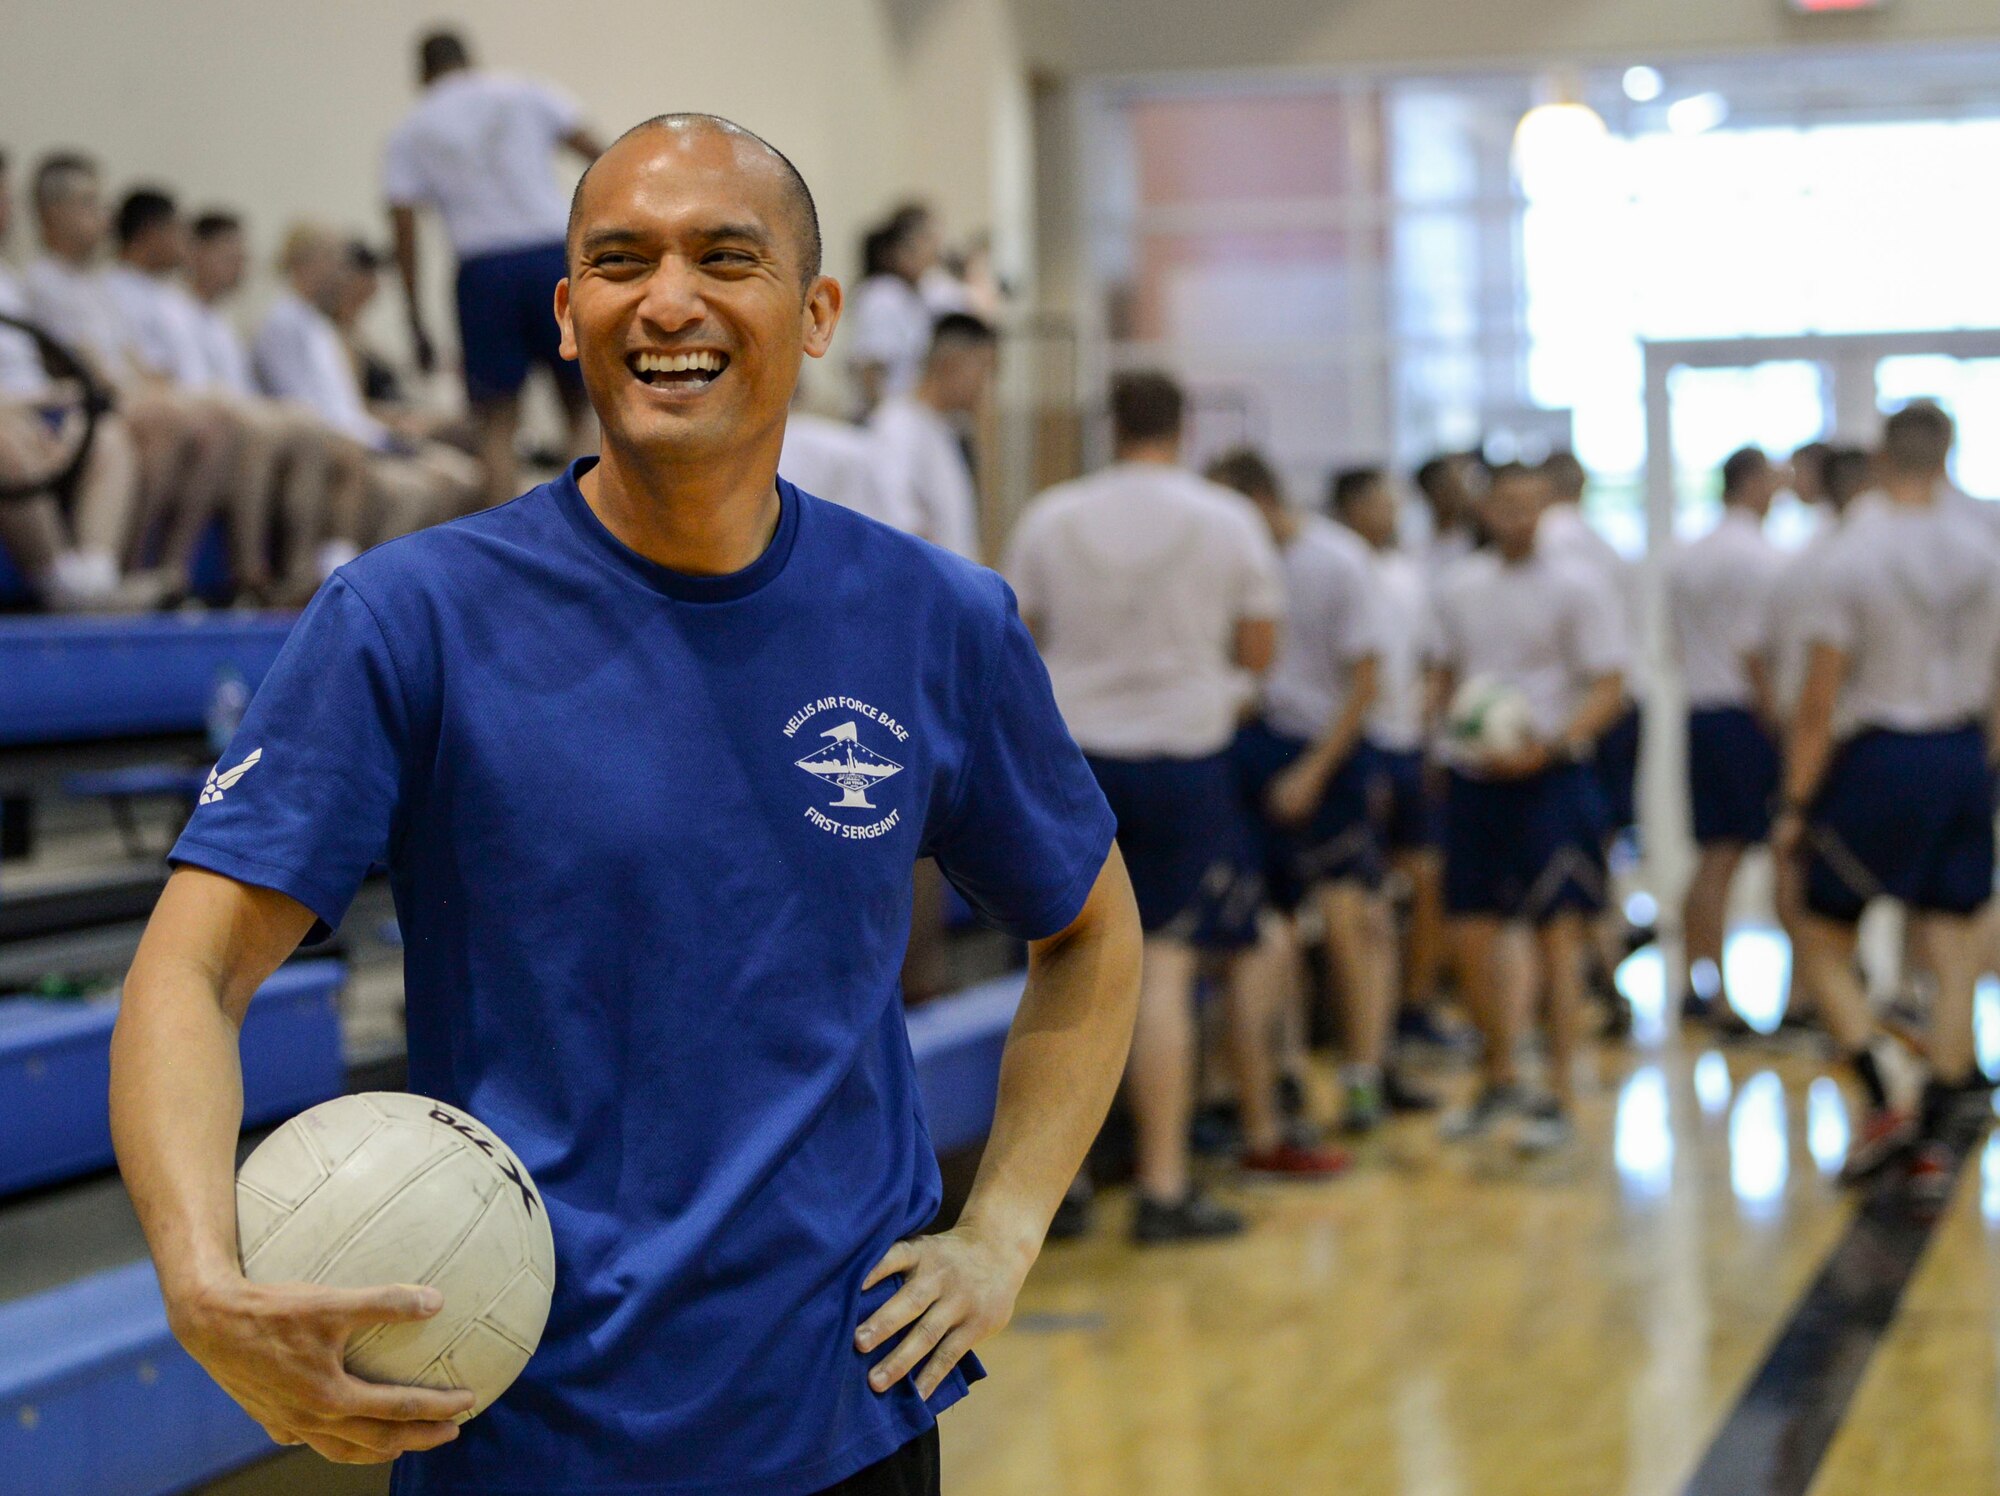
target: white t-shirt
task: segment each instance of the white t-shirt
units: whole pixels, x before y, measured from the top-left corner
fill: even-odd
[[[1434,530],[1424,536],[1414,553],[1427,581],[1434,586],[1454,565],[1473,553],[1476,547],[1474,534],[1469,527],[1461,526],[1441,533]]]
[[[817,497],[834,502],[905,531],[914,531],[914,517],[904,509],[883,479],[875,444],[866,428],[796,410],[788,417],[779,466],[780,473],[797,487]]]
[[[1346,528],[1318,515],[1308,515],[1280,553],[1286,606],[1278,654],[1262,685],[1261,713],[1273,731],[1294,738],[1317,739],[1344,708],[1352,688],[1354,669],[1363,660],[1381,653],[1383,616],[1371,555],[1364,541]]]
[[[205,386],[246,398],[258,394],[249,355],[234,322],[217,307],[192,298],[194,337],[199,348]]]
[[[1640,643],[1643,638],[1640,593],[1632,565],[1589,523],[1576,503],[1561,502],[1551,505],[1543,514],[1538,529],[1536,549],[1551,559],[1589,572],[1608,591],[1624,622],[1628,651],[1624,666],[1626,695],[1636,697],[1643,693]]]
[[[1784,565],[1782,555],[1766,540],[1759,518],[1739,506],[1726,507],[1718,524],[1705,535],[1674,553],[1667,562],[1666,586],[1669,611],[1682,663],[1689,708],[1696,710],[1752,706],[1754,696],[1744,660],[1752,655],[1772,660],[1771,599]]]
[[[944,416],[914,396],[903,395],[884,400],[870,419],[869,428],[875,442],[882,483],[893,510],[908,517],[911,532],[969,559],[980,560],[977,493],[958,433]]]
[[[1368,737],[1378,746],[1401,753],[1421,748],[1425,725],[1426,672],[1436,655],[1435,627],[1430,602],[1430,589],[1420,562],[1400,550],[1392,548],[1371,553],[1381,617],[1377,699],[1368,719]]]
[[[920,379],[932,339],[935,315],[918,291],[897,275],[881,274],[865,278],[857,288],[842,324],[845,336],[847,360],[850,366],[880,364],[885,370],[881,392],[884,399],[910,392]]]
[[[555,178],[552,157],[557,146],[580,126],[583,114],[574,99],[547,84],[502,73],[467,70],[447,75],[432,85],[391,135],[383,159],[382,184],[387,201],[396,206],[435,206],[459,259],[562,241],[567,227],[567,199]]]
[[[1625,622],[1598,577],[1538,551],[1523,561],[1509,564],[1496,550],[1476,552],[1446,574],[1436,596],[1439,660],[1460,683],[1481,676],[1518,688],[1526,696],[1535,732],[1545,741],[1555,741],[1574,718],[1593,684],[1605,674],[1626,668]]]
[[[1843,519],[1832,514],[1799,551],[1784,559],[1767,599],[1773,693],[1779,710],[1788,720],[1796,708],[1803,687],[1810,654],[1809,638],[1814,591],[1824,570],[1827,551],[1839,533]]]
[[[1806,632],[1809,643],[1829,643],[1848,655],[1848,667],[1835,711],[1835,733],[1842,738],[1872,727],[1912,733],[1943,730],[1986,719],[2000,668],[2000,549],[1977,518],[1941,499],[1920,509],[1883,500],[1856,504],[1822,555]]]
[[[1030,503],[1011,539],[1004,571],[1017,592],[1021,614],[1034,626],[1059,706],[1077,742],[1091,753],[1124,758],[1208,756],[1227,748],[1246,697],[1246,679],[1235,663],[1238,622],[1281,619],[1284,609],[1280,562],[1267,528],[1246,500],[1179,468],[1147,463],[1120,463],[1096,474],[1057,486]]]
[[[388,448],[390,432],[366,410],[354,369],[334,322],[287,287],[273,301],[255,338],[253,358],[259,382],[268,395],[299,402],[313,411],[329,426],[378,451]]]
[[[46,255],[32,262],[22,275],[33,319],[58,340],[85,357],[102,376],[115,384],[127,382],[139,376],[140,368],[130,334],[103,270],[79,267]]]
[[[104,272],[109,289],[125,320],[134,355],[146,372],[195,390],[210,385],[207,360],[198,329],[200,307],[181,284],[119,263]]]
[[[49,390],[49,381],[36,345],[27,333],[11,327],[0,326],[0,399],[31,400],[42,397]],[[19,279],[10,268],[0,264],[0,313],[24,321],[33,321],[25,291]]]

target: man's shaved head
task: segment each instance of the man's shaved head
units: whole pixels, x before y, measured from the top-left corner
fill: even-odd
[[[800,237],[802,284],[810,286],[821,274],[823,254],[820,226],[815,200],[802,175],[788,157],[757,134],[725,118],[706,113],[680,112],[658,115],[633,126],[616,139],[604,154],[608,155],[628,138],[645,130],[662,129],[684,137],[699,133],[711,133],[737,138],[762,150],[782,169],[787,200]],[[567,238],[573,258],[579,208],[584,188],[596,166],[594,161],[578,180],[570,205]]]

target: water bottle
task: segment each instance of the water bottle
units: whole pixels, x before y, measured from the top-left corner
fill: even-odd
[[[226,751],[248,707],[251,693],[243,674],[233,666],[225,666],[216,676],[206,715],[206,728],[209,747],[213,756],[219,759]]]

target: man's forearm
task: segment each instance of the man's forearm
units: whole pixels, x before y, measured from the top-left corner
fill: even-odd
[[[118,1161],[160,1273],[168,1304],[216,1276],[236,1271],[234,1157],[243,1109],[238,1027],[204,979],[191,967],[143,972],[143,961],[128,984],[111,1047],[111,1124]]]
[[[406,207],[396,207],[391,210],[394,252],[404,293],[406,311],[412,326],[421,326],[423,318],[419,294],[419,249],[417,225],[414,211]]]
[[[1002,1061],[994,1123],[960,1223],[1015,1245],[1032,1257],[1102,1122],[1121,1077],[1136,1014],[1142,941],[1123,866],[1118,863],[1112,903],[1119,905],[1102,918],[1033,953],[1025,994],[1011,1028]]]
[[[1568,744],[1594,745],[1618,720],[1625,710],[1625,697],[1622,673],[1613,672],[1598,678],[1593,684],[1584,702],[1561,734],[1561,742]]]

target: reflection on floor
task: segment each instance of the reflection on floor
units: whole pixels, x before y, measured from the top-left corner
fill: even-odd
[[[1012,1327],[984,1353],[993,1377],[944,1420],[948,1477],[954,1496],[1259,1496],[1271,1492],[1337,1492],[1344,1496],[1664,1496],[1679,1491],[1853,1214],[1835,1179],[1852,1126],[1849,1100],[1812,1048],[1774,1037],[1719,1049],[1704,1033],[1676,1034],[1657,954],[1643,953],[1620,976],[1640,1012],[1635,1046],[1599,1049],[1574,1156],[1538,1164],[1440,1145],[1426,1123],[1401,1123],[1367,1149],[1357,1174],[1327,1185],[1236,1188],[1258,1218],[1255,1234],[1232,1244],[1137,1253],[1123,1243],[1115,1210],[1093,1240],[1045,1252]],[[1812,1492],[1951,1495],[1998,1490],[1995,1257],[2000,1243],[2000,1143],[1992,1143],[1966,1185]],[[1758,1029],[1775,1029],[1787,959],[1783,939],[1755,930],[1731,941],[1727,977]],[[1982,1053],[2000,1029],[2000,992],[1982,1000]],[[1930,1325],[1948,1316],[1957,1327],[1945,1349]]]

